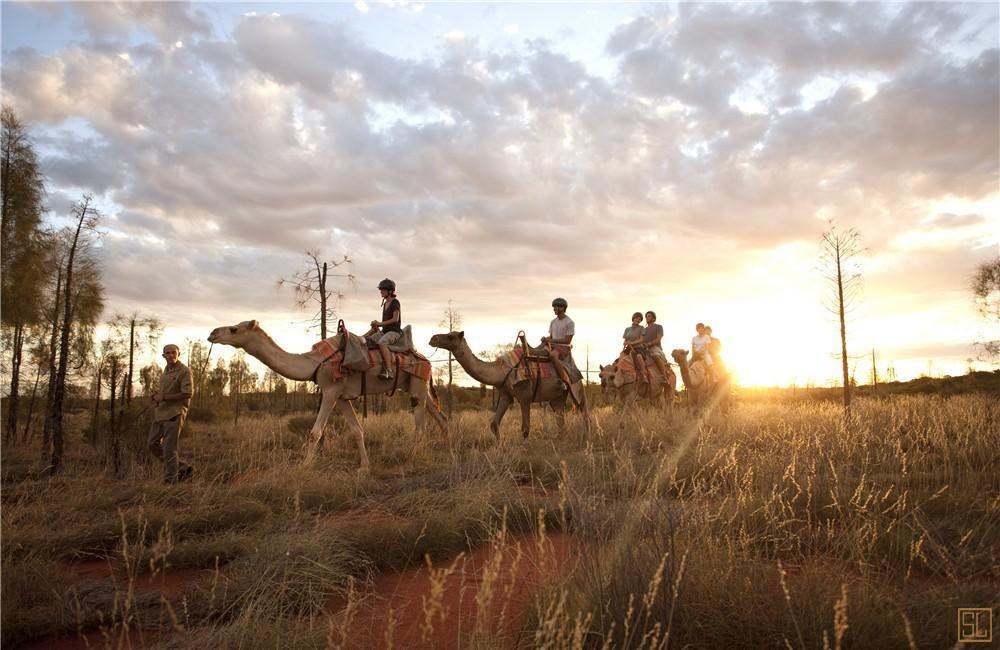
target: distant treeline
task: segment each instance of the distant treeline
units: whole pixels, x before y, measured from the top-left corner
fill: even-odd
[[[856,396],[877,397],[897,395],[934,394],[943,396],[974,393],[992,393],[1000,396],[1000,370],[992,371],[976,371],[960,376],[930,377],[921,377],[905,382],[894,381],[890,382],[855,386],[854,391]],[[787,388],[741,388],[740,393],[748,395],[763,394],[779,396],[784,398],[826,400],[835,401],[840,399],[842,391],[840,387],[791,387]]]

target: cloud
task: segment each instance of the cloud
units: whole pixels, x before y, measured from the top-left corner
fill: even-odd
[[[118,37],[124,39],[135,29],[140,28],[148,30],[161,42],[170,43],[191,35],[207,36],[211,34],[211,27],[208,17],[203,11],[195,9],[187,2],[102,2],[75,3],[71,5],[87,32],[94,38]]]
[[[987,220],[983,215],[975,213],[956,214],[952,213],[940,213],[927,220],[926,223],[936,227],[949,229],[952,228],[961,228],[967,226],[983,224]]]
[[[605,50],[617,69],[607,77],[562,49],[557,38],[510,41],[498,50],[474,33],[454,33],[430,58],[400,57],[383,52],[345,22],[327,22],[304,15],[244,15],[224,34],[191,5],[72,5],[92,37],[45,55],[29,48],[3,53],[4,92],[19,113],[35,120],[47,153],[43,161],[55,187],[91,190],[121,209],[108,222],[109,293],[113,300],[142,301],[199,314],[277,310],[272,284],[310,249],[351,252],[359,277],[394,277],[407,289],[408,314],[435,319],[444,292],[477,313],[500,319],[575,289],[585,309],[644,297],[671,288],[746,282],[732,271],[772,248],[815,239],[829,217],[859,227],[884,263],[870,274],[873,282],[926,296],[937,290],[956,290],[947,266],[963,259],[972,244],[965,240],[941,250],[889,250],[901,234],[926,227],[948,231],[980,228],[989,216],[935,208],[945,198],[975,202],[996,195],[999,145],[998,51],[987,41],[996,8],[942,5],[690,5],[657,7],[609,30]],[[190,279],[190,288],[178,293],[175,277]],[[154,38],[127,38],[138,28]]]

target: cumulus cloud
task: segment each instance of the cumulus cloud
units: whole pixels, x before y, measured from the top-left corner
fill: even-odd
[[[416,302],[441,300],[441,285],[471,309],[490,309],[499,293],[518,295],[505,310],[549,299],[554,286],[586,287],[592,303],[661,290],[664,276],[677,286],[730,269],[742,254],[799,241],[813,242],[829,217],[854,225],[871,224],[869,245],[888,246],[899,233],[930,224],[939,230],[983,226],[979,213],[948,214],[932,206],[945,198],[974,202],[996,195],[1000,145],[1000,55],[992,45],[976,46],[997,20],[995,7],[933,4],[660,5],[610,30],[604,49],[616,72],[605,77],[560,49],[557,41],[529,40],[494,50],[475,35],[452,29],[433,58],[393,56],[373,46],[347,22],[328,22],[304,15],[243,15],[223,34],[195,6],[172,3],[81,3],[70,6],[91,37],[48,54],[28,48],[4,53],[5,96],[44,130],[47,172],[55,185],[91,190],[122,209],[111,222],[109,293],[125,301],[174,293],[171,271],[194,280],[185,307],[196,311],[201,300],[242,310],[273,309],[274,295],[265,289],[307,249],[349,250],[361,276],[399,276]],[[961,245],[921,266],[923,251],[884,270],[886,282],[905,283],[909,273],[942,268],[961,254]],[[664,272],[650,272],[650,251],[663,257]],[[69,119],[86,123],[86,133],[63,127]],[[387,7],[419,12],[420,5],[392,2]],[[138,28],[153,38],[128,38]],[[142,290],[129,282],[141,273]]]
[[[194,8],[187,2],[123,2],[89,2],[73,4],[73,10],[89,34],[94,38],[115,37],[124,39],[137,29],[146,29],[162,42],[169,43],[190,35],[208,36],[212,30],[206,13]]]

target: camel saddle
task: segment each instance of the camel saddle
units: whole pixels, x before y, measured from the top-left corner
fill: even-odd
[[[312,346],[313,351],[321,353],[333,379],[338,380],[351,373],[364,371],[371,368],[380,368],[383,364],[381,356],[376,346],[373,348],[365,344],[366,340],[349,332],[348,344],[342,351],[333,345],[334,337],[318,342]],[[403,335],[395,344],[388,346],[394,359],[394,365],[403,372],[427,380],[431,375],[431,362],[413,347],[411,327],[407,325],[403,330]],[[358,347],[361,359],[349,365],[345,364],[345,359],[352,357],[348,352],[353,352]]]
[[[402,327],[402,336],[394,343],[388,346],[390,351],[397,353],[417,353],[412,340],[412,332],[410,324]],[[377,349],[378,345],[365,339],[367,345],[369,349]]]

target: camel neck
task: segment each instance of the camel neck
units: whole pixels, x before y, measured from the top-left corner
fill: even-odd
[[[471,350],[466,342],[462,340],[461,344],[453,351],[453,355],[465,371],[475,380],[483,384],[494,386],[500,386],[506,378],[508,367],[499,360],[488,362],[479,359]]]
[[[310,353],[303,354],[289,353],[276,344],[270,337],[261,331],[250,341],[244,347],[245,351],[259,360],[272,370],[288,379],[303,381],[312,379],[319,359]]]

